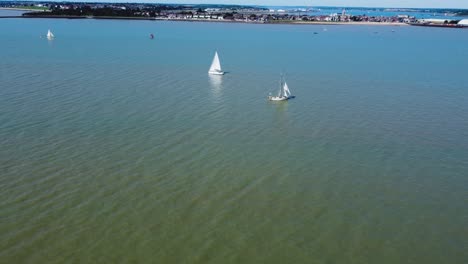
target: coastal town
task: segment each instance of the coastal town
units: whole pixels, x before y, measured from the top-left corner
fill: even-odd
[[[19,9],[27,11],[21,16],[31,18],[35,17],[68,18],[136,19],[159,20],[203,21],[216,22],[236,22],[259,23],[292,23],[301,24],[316,23],[355,24],[359,23],[384,24],[440,25],[467,27],[468,22],[452,19],[419,19],[406,13],[387,16],[381,15],[349,13],[345,7],[338,12],[325,13],[316,8],[274,9],[255,6],[221,5],[189,5],[137,3],[89,3],[57,2],[15,2],[4,2],[0,3],[0,8]],[[454,14],[462,14],[466,11],[448,10]]]

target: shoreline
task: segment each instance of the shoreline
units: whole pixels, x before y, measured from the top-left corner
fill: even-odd
[[[406,23],[394,22],[329,22],[313,21],[309,22],[298,21],[294,22],[284,23],[285,24],[295,24],[299,25],[303,24],[308,25],[306,24],[317,25],[357,25],[378,26],[410,26]],[[271,24],[276,24],[274,23],[268,23]]]
[[[20,8],[16,8],[4,7],[0,7],[0,10],[4,10],[19,11],[24,11],[35,12],[39,11],[48,12],[45,8],[44,10],[42,9],[36,9]]]
[[[313,21],[282,21],[260,22],[253,21],[235,20],[227,20],[205,19],[179,19],[159,18],[137,17],[128,17],[106,16],[55,16],[0,16],[0,18],[23,18],[36,19],[40,18],[57,19],[77,19],[118,20],[135,20],[158,21],[171,21],[194,22],[224,23],[243,23],[247,24],[286,25],[343,25],[343,26],[350,25],[378,26],[410,26],[406,23],[396,22],[335,22]]]

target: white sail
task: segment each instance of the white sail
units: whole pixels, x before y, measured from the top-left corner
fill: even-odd
[[[291,96],[291,93],[286,82],[284,82],[283,87],[283,95],[284,97],[288,97]]]
[[[223,73],[221,67],[219,57],[217,52],[215,52],[215,55],[212,62],[211,66],[209,70],[209,73],[220,74],[222,74]]]
[[[51,32],[49,28],[47,35],[47,38],[50,39],[54,38],[54,36],[52,32]]]

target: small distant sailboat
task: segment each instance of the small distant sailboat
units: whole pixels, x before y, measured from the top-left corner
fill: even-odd
[[[49,29],[46,36],[48,40],[50,40],[54,39],[55,36],[53,34],[50,30],[51,29]]]
[[[294,98],[296,97],[292,95],[286,82],[283,76],[281,76],[280,81],[280,87],[279,91],[278,96],[268,96],[268,100],[273,101],[283,101]]]
[[[210,68],[208,72],[209,74],[218,75],[224,75],[224,73],[226,72],[222,71],[218,54],[216,51]]]

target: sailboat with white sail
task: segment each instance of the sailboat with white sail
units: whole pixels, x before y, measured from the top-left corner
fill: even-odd
[[[280,83],[280,87],[279,92],[277,96],[268,96],[268,100],[273,101],[283,101],[294,98],[296,97],[292,95],[286,82],[283,76],[281,74]]]
[[[55,36],[53,34],[50,29],[49,29],[46,36],[48,40],[50,40],[54,39]]]
[[[217,51],[216,51],[210,68],[208,72],[209,74],[218,75],[222,75],[226,72],[222,71],[219,58]]]

